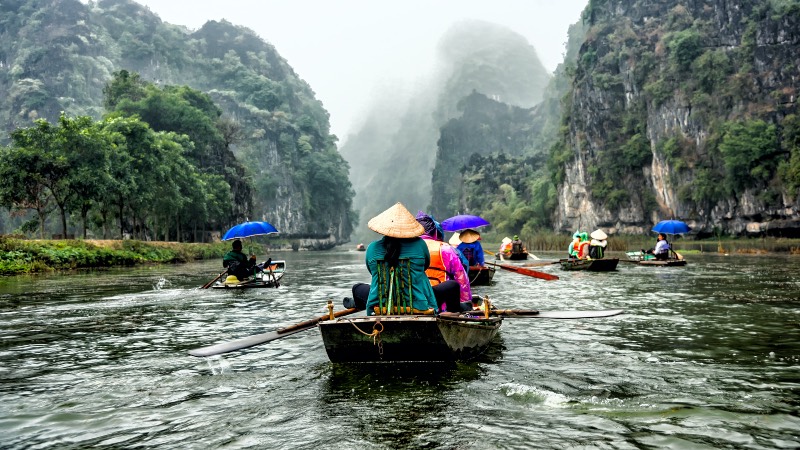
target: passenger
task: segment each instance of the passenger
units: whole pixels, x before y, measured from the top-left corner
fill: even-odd
[[[255,273],[261,271],[261,266],[256,264],[256,256],[252,255],[248,258],[246,254],[242,251],[242,243],[240,239],[235,239],[232,244],[232,250],[226,253],[223,257],[223,267],[227,268],[228,277],[225,283],[237,283],[246,279]]]
[[[579,255],[580,233],[581,232],[577,231],[573,235],[573,240],[569,243],[568,250],[568,259],[578,259]]]
[[[371,284],[358,283],[352,287],[353,299],[345,298],[344,305],[349,308],[354,307],[367,310],[367,316],[379,313],[389,313],[388,306],[391,301],[393,307],[410,301],[414,313],[433,314],[438,310],[437,298],[425,272],[431,261],[427,245],[419,236],[426,231],[400,202],[368,221],[368,228],[384,236],[368,245],[365,256],[367,267],[372,277]],[[405,283],[410,284],[410,290],[396,288]],[[455,283],[455,295],[458,300],[458,284]]]
[[[657,241],[653,249],[650,249],[643,253],[651,254],[654,255],[656,260],[665,260],[669,259],[670,249],[670,245],[663,233],[659,233],[657,237]]]
[[[469,263],[466,257],[457,247],[461,242],[459,238],[459,233],[455,232],[448,241],[448,242],[457,252],[459,256],[461,263],[464,267],[465,271],[469,272]]]
[[[580,232],[580,241],[578,245],[578,259],[589,259],[589,249],[590,243],[588,234],[585,232]]]
[[[439,309],[451,312],[459,312],[472,309],[471,303],[472,297],[468,274],[461,262],[458,251],[449,244],[444,242],[444,233],[439,223],[430,216],[419,210],[416,218],[417,222],[425,228],[425,232],[421,237],[427,245],[430,255],[430,267],[425,271],[436,293]],[[454,283],[458,288],[458,292],[453,290]],[[461,239],[463,233],[458,237]]]
[[[589,254],[590,259],[602,259],[604,256],[604,251],[607,245],[607,235],[600,229],[596,229],[598,230],[593,231],[590,236],[593,239],[590,241]]]
[[[498,255],[502,257],[510,257],[512,249],[512,240],[508,237],[504,237],[502,241],[501,240],[501,245],[499,249]]]
[[[476,230],[468,229],[460,233],[459,238],[461,242],[456,248],[467,258],[468,266],[473,267],[471,266],[485,267],[485,260],[483,248],[480,242],[481,236]]]

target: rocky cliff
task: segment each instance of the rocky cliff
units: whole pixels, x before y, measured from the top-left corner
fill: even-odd
[[[192,31],[163,22],[145,7],[128,0],[102,0],[85,4],[75,0],[4,0],[0,6],[0,143],[8,143],[8,131],[31,124],[37,117],[55,121],[60,111],[99,118],[103,113],[103,88],[115,72],[123,69],[141,74],[142,79],[161,85],[186,85],[209,94],[239,131],[231,147],[239,162],[247,168],[254,195],[252,210],[246,220],[268,220],[281,231],[281,236],[301,240],[304,246],[325,248],[348,241],[356,217],[351,208],[353,193],[348,177],[348,166],[336,149],[336,137],[330,134],[328,115],[306,82],[300,79],[275,48],[250,30],[225,22],[210,21],[198,30]]]
[[[615,232],[645,233],[656,221],[673,218],[686,220],[702,236],[716,233],[800,235],[800,144],[798,140],[797,95],[800,84],[800,3],[794,2],[720,0],[662,2],[650,0],[591,0],[583,16],[589,28],[579,54],[572,89],[564,101],[564,134],[554,149],[553,160],[561,161],[554,175],[558,185],[558,206],[552,221],[557,231],[603,227]]]

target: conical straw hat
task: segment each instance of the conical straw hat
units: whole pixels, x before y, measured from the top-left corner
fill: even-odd
[[[449,239],[448,243],[453,246],[456,247],[461,243],[461,241],[459,237],[461,235],[457,232],[456,231],[450,239]]]
[[[607,239],[607,235],[600,229],[596,229],[598,230],[593,231],[590,236],[594,239],[600,240],[604,240]]]
[[[508,237],[504,237],[501,242],[503,243],[501,244],[507,244],[512,242],[512,240]]]
[[[380,234],[391,237],[400,238],[420,237],[425,231],[424,227],[418,223],[416,218],[399,202],[388,209],[369,220],[368,227],[372,230]]]
[[[474,230],[468,229],[461,232],[459,239],[463,242],[468,244],[476,242],[480,238],[480,234]]]

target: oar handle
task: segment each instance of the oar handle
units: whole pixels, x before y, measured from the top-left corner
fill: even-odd
[[[491,310],[490,313],[499,316],[535,316],[540,314],[540,310]]]
[[[331,316],[327,314],[317,318],[306,320],[308,321],[301,322],[294,325],[276,330],[276,332],[280,334],[289,332],[295,330],[299,328],[306,328],[315,325],[321,321],[328,320]],[[350,308],[334,313],[333,316],[335,318],[354,313],[360,310],[356,308]]]
[[[221,273],[215,278],[203,286],[202,285],[201,289],[205,289],[207,288],[228,272],[228,269],[227,269]]]

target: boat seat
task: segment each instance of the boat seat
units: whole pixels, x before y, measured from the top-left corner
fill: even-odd
[[[396,314],[423,314],[427,312],[417,310],[413,308],[413,294],[411,272],[411,263],[409,258],[400,258],[396,267],[389,267],[388,262],[382,259],[376,261],[377,265],[378,279],[378,305],[374,309],[376,315]]]

